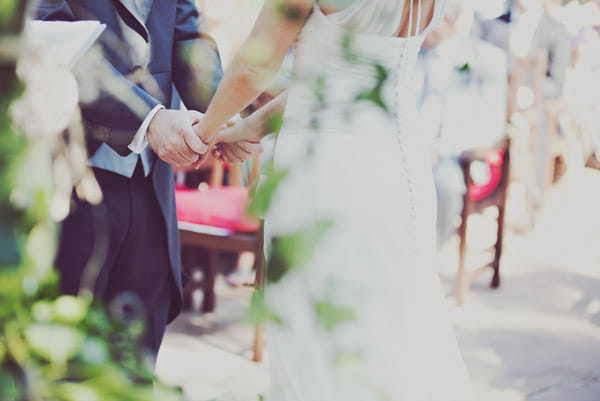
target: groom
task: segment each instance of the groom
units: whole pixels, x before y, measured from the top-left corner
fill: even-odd
[[[93,288],[95,295],[121,314],[141,313],[147,322],[143,345],[156,356],[167,323],[176,317],[181,307],[182,284],[172,165],[185,166],[193,164],[208,151],[207,147],[194,133],[192,127],[202,116],[197,111],[179,111],[180,97],[190,110],[204,111],[222,75],[220,60],[215,42],[206,34],[203,21],[192,0],[41,0],[36,10],[36,18],[50,20],[97,20],[108,26],[99,40],[103,55],[92,60],[93,51],[74,69],[81,91],[81,106],[91,164],[103,193],[103,203],[96,207],[74,198],[72,214],[63,222],[56,264],[61,274],[62,292],[76,294],[89,273],[85,267],[92,256],[100,254],[100,271]],[[95,91],[94,99],[86,99],[85,88]]]

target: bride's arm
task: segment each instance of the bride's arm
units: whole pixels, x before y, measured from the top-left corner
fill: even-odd
[[[274,77],[280,66],[288,50],[296,39],[311,11],[315,0],[267,0],[248,39],[240,49],[227,70],[220,85],[207,110],[205,117],[197,127],[197,133],[205,143],[213,143],[216,138],[216,133],[224,124],[250,104],[259,94],[263,92]]]
[[[285,91],[261,107],[249,116],[221,130],[217,137],[218,142],[231,143],[242,141],[254,142],[258,142],[266,135],[274,132],[277,128],[272,121],[283,114],[287,101],[287,91]]]

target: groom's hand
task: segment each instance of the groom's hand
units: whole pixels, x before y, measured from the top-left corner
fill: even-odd
[[[209,148],[194,132],[193,125],[202,119],[203,115],[197,111],[171,110],[161,110],[154,116],[148,128],[147,137],[148,142],[154,151],[163,161],[176,167],[188,166],[196,163],[208,152]]]

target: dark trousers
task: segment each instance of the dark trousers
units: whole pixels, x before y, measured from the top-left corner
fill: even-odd
[[[67,294],[77,294],[81,286],[86,286],[93,290],[95,297],[103,301],[115,313],[125,316],[133,314],[146,319],[146,331],[142,341],[144,348],[156,356],[168,322],[170,305],[178,304],[171,299],[179,295],[172,276],[165,223],[155,195],[151,177],[144,177],[140,162],[131,179],[100,169],[95,169],[95,174],[103,193],[102,205],[94,206],[76,199],[74,211],[62,224],[59,249],[56,264],[61,276],[61,290]]]

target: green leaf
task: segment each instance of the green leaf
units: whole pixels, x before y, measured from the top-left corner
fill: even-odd
[[[16,234],[14,229],[0,221],[0,267],[10,266],[18,265],[21,261],[21,254],[18,248],[18,244]]]
[[[378,107],[385,111],[387,113],[389,113],[389,109],[383,99],[382,93],[385,82],[389,79],[389,73],[387,69],[383,66],[379,64],[375,64],[374,67],[376,71],[376,82],[374,87],[370,89],[364,91],[358,94],[355,98],[356,101],[365,101],[374,103]]]
[[[5,371],[0,370],[0,400],[5,401],[18,401],[23,399],[22,394],[22,390],[13,372]]]
[[[275,113],[268,117],[267,125],[268,133],[278,133],[282,127],[283,125],[283,114],[281,113]]]
[[[77,383],[70,382],[66,383],[62,383],[57,386],[58,387],[57,392],[61,398],[67,401],[102,401],[101,395],[95,388],[84,383]]]
[[[366,372],[365,371],[366,366],[364,356],[360,352],[346,350],[339,353],[335,356],[335,366],[339,375],[348,379],[357,379],[364,376]]]
[[[351,308],[335,305],[332,301],[325,299],[326,300],[316,301],[314,305],[316,314],[326,331],[331,331],[340,324],[351,321],[356,319],[356,312]]]
[[[54,313],[53,308],[53,304],[49,301],[43,300],[34,303],[31,308],[32,315],[35,320],[39,322],[49,322],[52,320]]]
[[[341,46],[342,44],[342,53],[345,60],[352,62],[357,62],[359,58],[358,54],[355,50],[353,46],[353,36],[349,31],[343,35]]]
[[[319,220],[292,234],[273,238],[267,266],[266,274],[268,282],[274,283],[278,282],[288,273],[293,270],[301,267],[309,261],[313,254],[323,235],[333,226],[333,222],[329,220]]]
[[[53,362],[65,362],[77,354],[81,349],[85,337],[82,332],[74,328],[62,325],[36,323],[28,327],[25,332],[27,341],[33,351],[41,357]]]
[[[289,172],[288,170],[279,169],[279,170],[273,168],[267,175],[265,180],[263,182],[259,182],[251,191],[251,201],[248,208],[248,214],[252,216],[259,217],[264,216],[269,209],[276,191],[283,180],[288,176]]]
[[[109,358],[109,352],[108,345],[104,342],[97,338],[87,338],[82,346],[82,357],[84,362],[91,364],[101,364],[106,362]]]
[[[88,311],[88,305],[83,299],[73,296],[61,296],[54,301],[53,308],[53,313],[55,321],[68,324],[76,325],[84,319]]]
[[[277,323],[282,325],[282,319],[275,313],[269,309],[265,302],[264,298],[264,294],[262,290],[257,290],[253,293],[252,297],[250,309],[247,319],[253,324],[258,324],[263,323],[269,321]]]
[[[471,69],[471,67],[469,63],[466,63],[461,66],[455,68],[460,72],[469,72]]]

